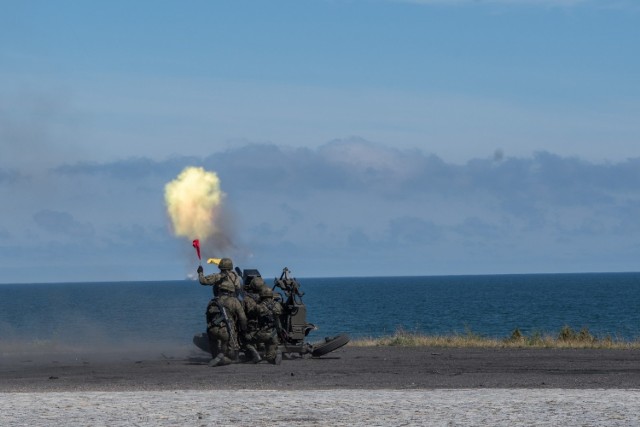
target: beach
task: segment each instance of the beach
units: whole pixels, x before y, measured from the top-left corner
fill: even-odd
[[[515,425],[638,425],[640,421],[636,410],[640,405],[640,350],[560,349],[499,349],[400,347],[357,347],[347,346],[322,358],[285,359],[280,366],[266,364],[241,364],[212,368],[206,366],[209,358],[205,353],[143,355],[121,354],[96,354],[4,355],[0,369],[0,425],[360,425]]]

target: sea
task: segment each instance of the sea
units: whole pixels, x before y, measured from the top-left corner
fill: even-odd
[[[353,339],[382,337],[400,331],[432,335],[472,334],[488,338],[508,338],[517,327],[524,336],[536,334],[556,336],[565,325],[577,330],[585,328],[596,337],[633,341],[640,339],[640,273],[598,273],[387,277],[297,278],[307,310],[307,320],[318,327],[307,337],[310,342],[345,333]],[[191,348],[193,335],[204,331],[204,312],[213,290],[192,280],[162,281],[66,283],[0,284],[0,352],[17,343],[36,343],[48,348],[89,348],[102,343],[114,348],[134,343],[157,348],[164,346]]]

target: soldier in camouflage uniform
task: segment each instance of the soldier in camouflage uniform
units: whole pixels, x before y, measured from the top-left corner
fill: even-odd
[[[216,366],[230,364],[238,361],[239,342],[238,337],[245,337],[247,326],[247,319],[241,304],[239,300],[234,296],[236,289],[232,282],[227,280],[220,283],[218,287],[218,296],[211,300],[207,309],[207,332],[213,359],[209,362],[209,366]]]
[[[245,285],[244,290],[243,308],[247,317],[248,324],[246,338],[244,345],[246,356],[251,358],[252,363],[257,363],[262,360],[256,347],[255,336],[258,331],[259,317],[256,309],[261,300],[260,293],[263,288],[267,288],[262,278],[256,275],[250,282]]]
[[[280,316],[283,310],[281,304],[275,300],[273,292],[269,287],[265,286],[260,292],[261,299],[252,312],[258,320],[258,325],[257,330],[253,335],[252,344],[264,344],[265,348],[265,359],[271,363],[278,365],[281,363],[282,355],[278,347],[279,343],[279,339],[278,335],[281,330]]]
[[[222,282],[227,281],[231,282],[235,289],[235,295],[239,298],[242,294],[242,282],[240,277],[233,270],[233,264],[231,258],[222,258],[218,265],[221,272],[205,276],[201,265],[197,268],[199,283],[204,286],[213,286],[213,293],[214,297],[218,295],[219,286]]]

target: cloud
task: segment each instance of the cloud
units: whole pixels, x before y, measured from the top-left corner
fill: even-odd
[[[198,161],[194,158],[186,157],[174,158],[158,162],[148,158],[136,157],[104,163],[94,162],[80,162],[72,164],[64,164],[53,168],[53,171],[62,175],[77,176],[82,175],[101,176],[107,176],[119,180],[128,181],[156,176],[165,177],[175,175],[182,170],[184,164],[192,163]]]
[[[397,201],[429,196],[440,197],[474,197],[478,195],[501,204],[501,208],[516,213],[524,206],[531,207],[540,204],[551,206],[581,206],[585,207],[621,203],[628,197],[637,198],[640,187],[640,158],[632,158],[625,161],[596,163],[573,157],[563,157],[547,152],[537,152],[527,158],[508,157],[502,154],[498,162],[493,153],[482,159],[472,159],[463,165],[449,164],[434,155],[415,150],[401,150],[374,144],[359,138],[331,141],[317,149],[290,149],[270,144],[251,144],[201,159],[176,157],[168,161],[157,162],[149,159],[132,159],[106,163],[81,163],[56,167],[55,173],[75,177],[102,175],[116,181],[131,183],[145,178],[148,186],[163,183],[183,167],[195,163],[217,172],[221,178],[223,190],[230,194],[247,193],[269,195],[295,195],[334,191],[341,193],[357,192]],[[293,222],[300,220],[303,211],[285,199],[280,199],[279,205]]]
[[[431,4],[444,5],[475,4],[502,4],[519,6],[524,5],[549,6],[562,7],[573,6],[581,4],[594,2],[594,0],[395,0],[398,1],[412,3],[429,5]]]
[[[92,237],[94,234],[94,230],[91,224],[87,223],[82,223],[74,219],[72,215],[67,212],[54,211],[50,210],[42,210],[35,213],[33,216],[35,223],[42,229],[50,233],[63,235],[78,238],[83,238]]]
[[[12,212],[0,228],[5,271],[23,277],[18,254],[38,252],[48,262],[47,269],[61,275],[67,264],[56,264],[60,254],[69,254],[84,267],[73,272],[78,275],[100,274],[100,278],[182,277],[193,270],[193,247],[171,236],[163,202],[163,186],[186,166],[196,164],[217,172],[229,204],[227,214],[237,231],[238,243],[229,253],[239,265],[255,267],[289,265],[300,275],[326,275],[323,265],[335,265],[334,275],[385,274],[383,259],[405,266],[404,274],[547,271],[559,268],[558,259],[566,260],[566,269],[574,269],[627,265],[637,256],[640,222],[640,157],[617,162],[595,162],[538,151],[526,157],[509,157],[508,153],[488,152],[485,158],[474,158],[463,164],[450,164],[433,154],[415,149],[400,149],[353,138],[331,141],[315,149],[295,149],[274,144],[249,144],[201,157],[175,157],[162,161],[140,158],[101,163],[69,163],[50,170],[47,176],[48,186],[56,189],[55,197],[32,200],[34,181],[25,181],[18,192],[9,185],[0,188],[12,201]],[[606,261],[597,259],[598,251],[607,251]]]
[[[442,231],[440,227],[431,221],[423,219],[419,217],[409,216],[394,218],[389,223],[389,232],[390,240],[398,244],[421,245],[431,245],[441,237]]]
[[[467,240],[500,240],[505,236],[508,231],[508,223],[500,221],[489,222],[476,217],[470,217],[453,227],[454,231]]]
[[[20,179],[24,179],[24,177],[16,171],[15,170],[3,169],[0,168],[0,184],[5,183],[13,183],[19,180]]]
[[[408,3],[429,6],[438,6],[449,7],[469,5],[480,6],[530,7],[551,8],[562,8],[564,9],[589,6],[601,10],[619,10],[635,12],[640,11],[637,3],[633,0],[617,0],[613,1],[607,0],[389,0],[398,3]]]

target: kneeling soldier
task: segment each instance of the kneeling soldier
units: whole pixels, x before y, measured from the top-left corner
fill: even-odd
[[[260,289],[260,301],[256,306],[253,312],[257,320],[257,329],[253,337],[253,343],[258,344],[264,344],[265,348],[265,358],[271,363],[278,365],[281,363],[282,355],[278,348],[279,342],[278,335],[281,329],[280,317],[282,313],[282,307],[278,301],[274,300],[273,290],[266,286]]]
[[[209,366],[225,365],[238,361],[238,353],[239,349],[238,338],[238,334],[244,335],[247,328],[247,319],[241,303],[235,296],[235,285],[230,281],[223,281],[219,286],[219,295],[210,301],[207,310],[207,331],[213,358],[209,363]]]

